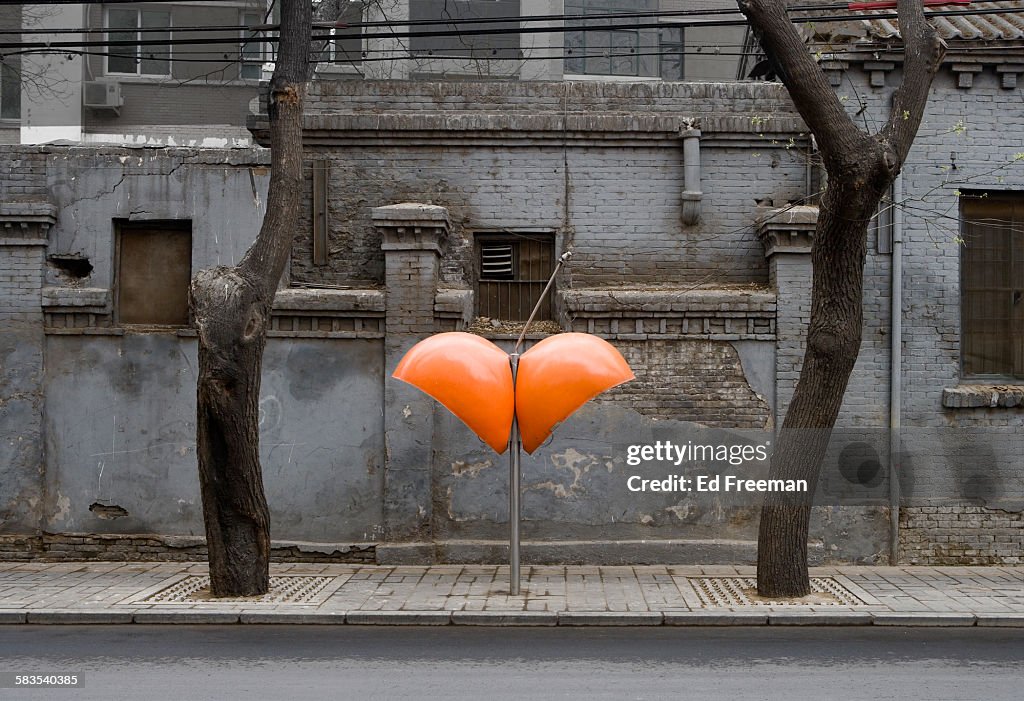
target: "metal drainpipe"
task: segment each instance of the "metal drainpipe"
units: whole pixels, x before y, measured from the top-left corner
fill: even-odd
[[[688,123],[680,131],[680,136],[683,141],[684,179],[684,191],[681,195],[682,209],[682,220],[685,225],[690,226],[696,225],[700,220],[702,192],[701,187],[700,141],[701,133],[700,129],[696,127],[696,123]]]
[[[901,446],[900,437],[901,418],[902,348],[902,257],[903,213],[899,205],[902,200],[903,181],[900,173],[893,181],[892,196],[891,308],[890,397],[890,451],[889,460],[890,482],[890,565],[898,564],[899,546],[899,518],[900,496],[899,474]]]

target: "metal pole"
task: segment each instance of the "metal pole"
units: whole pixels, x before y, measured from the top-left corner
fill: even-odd
[[[889,467],[890,495],[890,565],[897,565],[899,560],[900,462],[901,447],[902,329],[903,241],[903,212],[901,207],[903,198],[903,174],[897,174],[894,181],[892,191],[891,303],[890,358],[890,444]]]
[[[509,502],[510,542],[510,595],[520,595],[520,465],[521,443],[518,421],[514,414],[509,446],[510,461]],[[567,250],[558,260],[547,283],[520,334],[509,357],[512,374],[514,393],[517,378],[519,355],[518,350],[525,338],[529,327],[539,310],[541,304],[554,283],[555,278],[560,269],[573,255]]]
[[[521,442],[517,418],[514,415],[509,447],[510,460],[509,503],[510,545],[510,595],[516,596],[520,594],[520,464]],[[517,352],[509,355],[514,388],[516,382],[519,356]]]
[[[556,277],[561,267],[568,262],[572,255],[572,251],[565,251],[556,263],[556,264],[546,285],[538,299],[514,346],[512,355],[517,358],[518,350],[526,336],[530,325],[533,321],[544,299],[554,283]],[[517,367],[514,362],[513,367]]]

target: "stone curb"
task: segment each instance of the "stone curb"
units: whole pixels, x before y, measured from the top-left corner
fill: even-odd
[[[559,626],[653,626],[662,625],[665,616],[660,612],[592,612],[562,611],[557,613]]]
[[[98,610],[93,611],[79,610],[54,610],[28,611],[25,621],[30,624],[123,624],[132,622],[132,611],[120,611]]]
[[[347,613],[345,619],[347,624],[360,625],[447,625],[451,623],[451,612],[447,611],[362,611]]]
[[[936,612],[916,612],[912,613],[884,612],[871,612],[872,624],[878,626],[941,627],[965,627],[974,626],[976,622],[975,614]]]
[[[340,625],[346,623],[346,612],[342,611],[332,612],[285,612],[263,611],[241,611],[239,618],[241,624],[265,624]]]
[[[133,617],[134,623],[143,624],[238,624],[240,615],[238,612],[202,611],[195,610],[177,611],[163,611],[149,610],[135,612]]]
[[[746,612],[678,611],[664,613],[664,625],[681,626],[748,626],[765,625],[768,621],[768,613]]]
[[[871,612],[792,612],[768,612],[768,625],[789,625],[816,626],[873,625],[873,620]]]
[[[451,622],[456,625],[494,626],[556,626],[559,621],[559,615],[555,612],[529,611],[524,612],[518,611],[453,611],[451,615]]]
[[[976,615],[977,621],[977,626],[982,627],[1024,627],[1024,614],[1006,613],[1000,613],[992,614],[980,613]]]
[[[694,626],[856,626],[869,625],[899,627],[1003,627],[1024,628],[1024,613],[906,612],[817,611],[813,612],[783,611],[682,611],[648,612],[566,611],[555,612],[537,611],[293,611],[254,610],[232,611],[200,610],[106,610],[52,609],[28,610],[0,609],[0,625],[35,624],[240,624],[342,625],[442,626],[451,624],[465,626]]]

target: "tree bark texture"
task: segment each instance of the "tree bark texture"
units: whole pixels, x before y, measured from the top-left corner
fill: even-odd
[[[263,352],[275,293],[290,253],[294,229],[300,209],[303,180],[302,133],[302,100],[309,69],[311,5],[307,0],[282,0],[279,48],[268,99],[271,146],[271,171],[266,213],[258,237],[237,266],[206,269],[195,274],[190,287],[190,303],[199,338],[199,376],[197,390],[197,453],[213,596],[246,596],[263,594],[269,590],[270,522],[259,458],[258,406]]]
[[[765,497],[759,528],[757,576],[758,594],[768,597],[800,597],[810,593],[807,546],[812,501],[823,460],[861,344],[863,317],[863,281],[868,223],[905,160],[921,122],[933,78],[942,61],[945,46],[926,20],[920,0],[898,0],[899,21],[905,48],[902,81],[896,92],[888,121],[877,134],[866,134],[854,124],[788,18],[785,0],[738,0],[739,9],[745,14],[767,55],[773,60],[797,110],[815,136],[828,177],[828,185],[821,201],[812,250],[812,288],[811,311],[803,367],[771,457],[770,478],[807,480],[808,494],[771,493]]]

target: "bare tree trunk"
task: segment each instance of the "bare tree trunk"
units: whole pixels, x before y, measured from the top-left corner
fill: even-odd
[[[309,69],[311,3],[307,0],[283,0],[281,4],[280,42],[268,100],[272,161],[266,214],[257,239],[237,266],[199,270],[190,286],[190,302],[199,337],[199,375],[197,391],[197,454],[213,596],[246,596],[266,593],[269,588],[270,522],[259,458],[258,406],[263,351],[275,293],[290,253],[295,223],[298,219],[302,192],[302,100]]]
[[[863,280],[868,220],[903,164],[920,124],[933,78],[944,55],[944,45],[926,21],[920,0],[898,0],[898,14],[905,50],[902,81],[896,93],[889,120],[877,135],[866,134],[853,123],[786,15],[785,0],[738,0],[739,9],[745,14],[768,56],[774,61],[796,107],[815,136],[828,174],[828,188],[821,202],[812,251],[812,306],[805,354],[801,373],[771,459],[770,478],[807,480],[808,495],[769,493],[762,508],[758,549],[758,593],[767,597],[797,597],[810,593],[807,548],[811,503],[824,453],[861,345]]]

